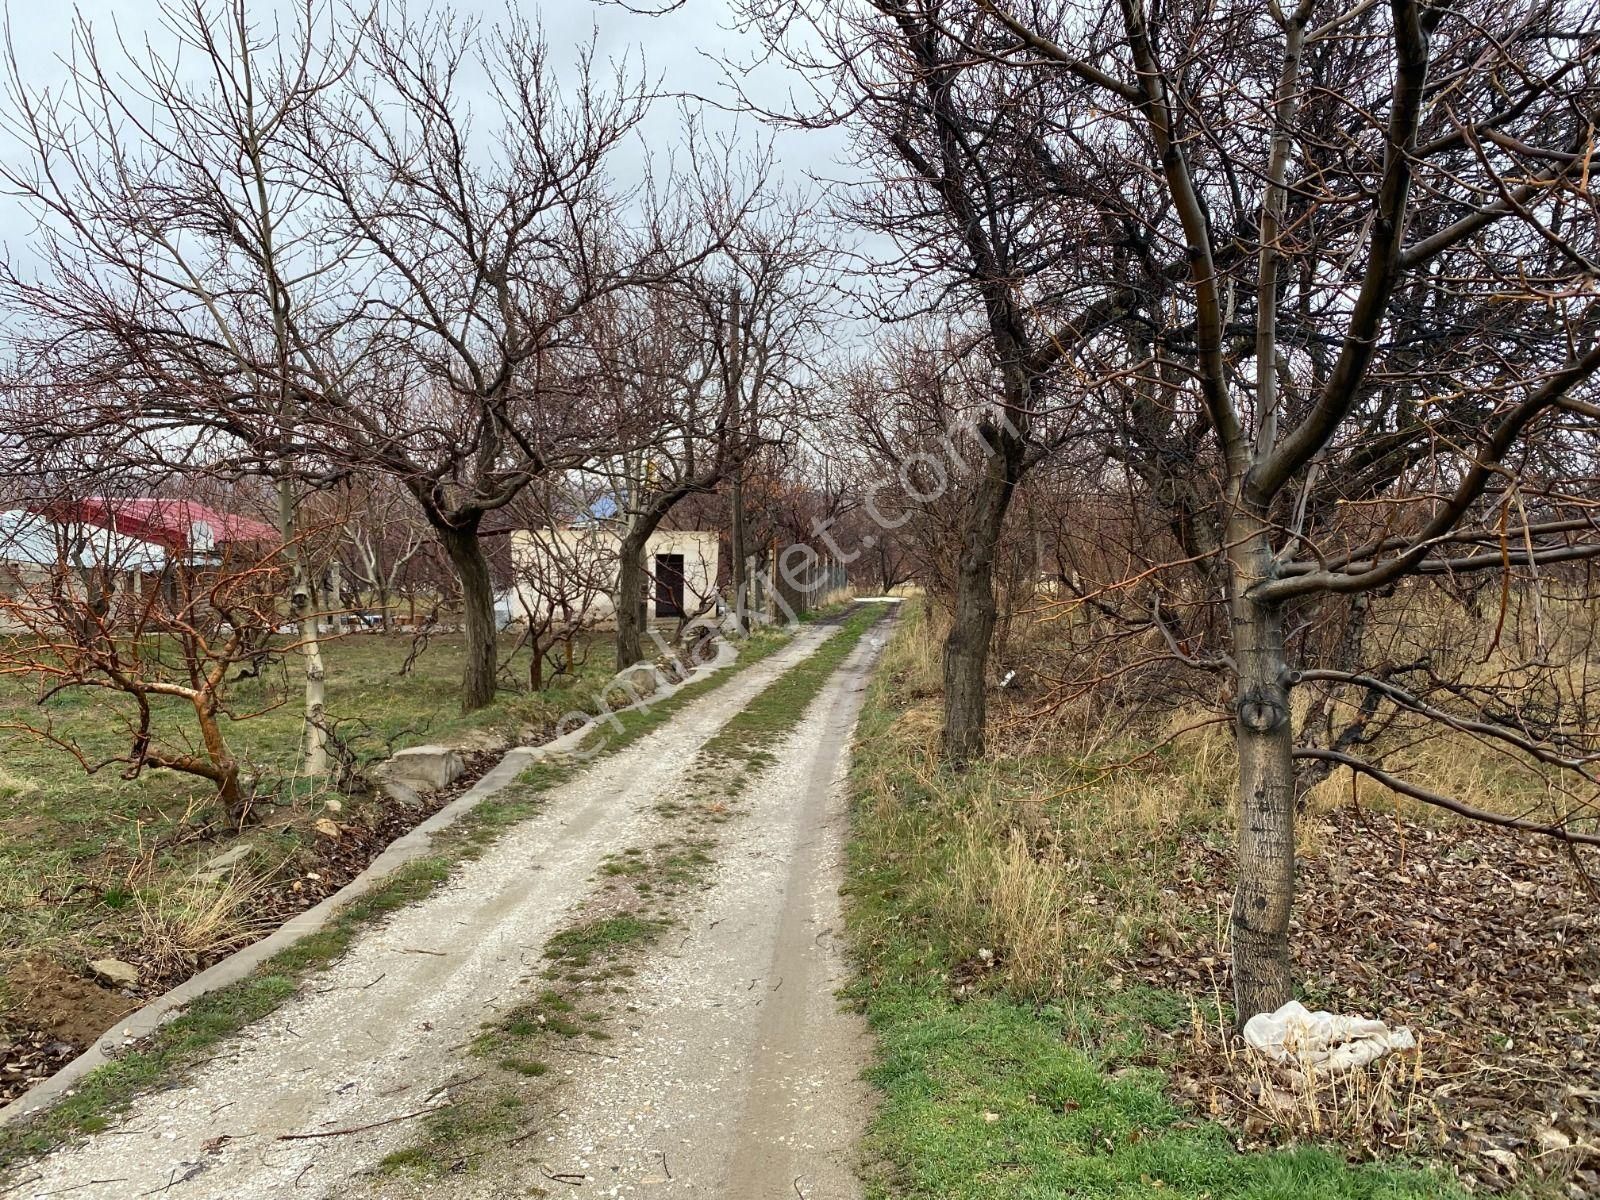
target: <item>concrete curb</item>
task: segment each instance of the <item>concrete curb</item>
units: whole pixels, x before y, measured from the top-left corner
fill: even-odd
[[[247,977],[260,965],[304,936],[320,931],[340,909],[373,890],[400,867],[425,855],[431,848],[434,835],[456,823],[483,802],[509,786],[529,766],[545,758],[570,751],[605,719],[596,715],[581,727],[540,746],[511,748],[470,789],[393,842],[354,879],[310,909],[292,917],[266,937],[230,955],[121,1020],[72,1061],[0,1110],[0,1126],[38,1113],[66,1093],[87,1074],[115,1058],[117,1053],[147,1036],[196,999]],[[610,711],[614,714],[650,708],[684,688],[734,664],[739,655],[726,640],[718,638],[716,658],[691,669],[686,678],[632,704]]]

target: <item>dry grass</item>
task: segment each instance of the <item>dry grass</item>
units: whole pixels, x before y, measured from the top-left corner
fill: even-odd
[[[1427,663],[1433,673],[1524,724],[1535,737],[1554,735],[1570,754],[1594,747],[1600,715],[1594,696],[1600,676],[1600,604],[1579,595],[1563,596],[1560,581],[1460,599],[1435,588],[1417,588],[1374,612],[1361,656],[1372,663]],[[1534,763],[1502,742],[1406,716],[1394,722],[1365,753],[1369,758],[1380,755],[1394,773],[1478,808],[1559,821],[1575,816],[1592,820],[1598,816],[1589,787],[1567,771]],[[1395,807],[1411,817],[1446,823],[1457,819],[1408,800],[1398,800],[1371,780],[1352,781],[1348,772],[1338,771],[1306,797],[1313,809],[1354,801],[1368,806]],[[1439,706],[1472,715],[1472,708],[1449,696],[1440,696]],[[1358,694],[1346,689],[1335,718],[1346,718]]]
[[[1181,830],[1225,820],[1229,809],[1219,801],[1227,765],[1220,734],[1203,727],[1154,755],[1085,753],[1070,728],[1028,717],[1027,700],[996,699],[989,758],[958,776],[938,765],[940,652],[947,619],[934,609],[911,605],[885,652],[882,669],[897,698],[898,713],[886,736],[891,752],[874,758],[864,791],[883,798],[879,821],[898,820],[910,854],[942,853],[948,865],[934,877],[928,903],[960,937],[956,952],[973,978],[984,977],[1028,998],[1084,997],[1109,963],[1125,954],[1163,916],[1156,882]],[[915,819],[893,814],[891,796],[917,798]],[[927,837],[950,840],[943,849],[915,845]]]
[[[813,610],[819,609],[823,610],[847,605],[855,599],[859,590],[851,585],[834,589],[821,596],[817,601],[809,606]]]
[[[897,692],[914,697],[936,696],[942,693],[942,648],[950,626],[950,616],[943,610],[919,600],[905,603],[899,631],[885,648],[879,669],[893,682]]]
[[[195,880],[182,887],[161,893],[153,901],[137,898],[138,956],[142,964],[161,977],[190,973],[255,940],[274,919],[261,917],[262,906],[258,902],[268,885],[267,878],[238,870],[215,881]]]
[[[1233,840],[1236,818],[1236,760],[1231,726],[1192,702],[1170,707],[1112,735],[1071,718],[1073,713],[1041,714],[1038,696],[1009,689],[992,694],[988,760],[959,777],[938,766],[941,649],[948,618],[936,608],[913,604],[885,653],[883,668],[897,698],[898,714],[890,731],[901,778],[872,781],[870,795],[905,787],[944,813],[957,846],[935,903],[961,932],[971,972],[1027,997],[1081,996],[1103,970],[1150,936],[1177,933],[1179,921],[1225,922],[1231,879],[1216,878],[1217,909],[1207,914],[1186,913],[1161,899],[1162,884],[1175,870],[1181,839],[1198,835],[1221,846]],[[1448,733],[1398,751],[1392,761],[1428,785],[1485,805],[1529,796],[1506,785],[1503,755],[1473,739]],[[1312,791],[1298,829],[1298,851],[1309,859],[1328,850],[1323,813],[1350,803],[1438,823],[1454,818],[1361,781],[1353,791],[1350,772],[1339,771]],[[1053,621],[1024,615],[1013,630],[1019,636],[1049,639],[1059,626]],[[1296,716],[1304,717],[1306,699],[1299,697]]]
[[[1550,579],[1461,597],[1435,584],[1413,583],[1374,603],[1356,660],[1363,670],[1398,670],[1394,683],[1419,690],[1436,706],[1472,717],[1480,706],[1577,756],[1600,748],[1600,603],[1581,594],[1581,581]],[[1223,680],[1176,667],[1155,635],[1119,636],[1087,607],[1040,596],[1031,609],[1013,616],[1000,670],[1017,667],[1028,704],[1006,750],[1036,754],[1060,738],[1073,752],[1114,759],[1158,746],[1184,723],[1227,715]],[[1591,786],[1571,772],[1534,762],[1502,743],[1385,707],[1357,752],[1397,775],[1478,808],[1551,821],[1600,819]],[[1391,809],[1437,824],[1457,819],[1412,800],[1397,800],[1380,785],[1338,768],[1306,797],[1312,811],[1351,802]],[[1191,750],[1200,788],[1225,800],[1232,788],[1212,786],[1232,769],[1231,739],[1224,723],[1210,740],[1179,739]],[[1294,646],[1306,665],[1336,665],[1347,624],[1339,611]],[[1305,730],[1306,740],[1326,744],[1355,717],[1364,692],[1345,686],[1332,692],[1327,725]],[[1316,688],[1307,684],[1293,698],[1296,727],[1305,729]]]
[[[1065,975],[1082,957],[1081,950],[1070,958],[1065,952],[1073,940],[1069,922],[1074,898],[1065,858],[1053,847],[1038,853],[1021,830],[1012,828],[1008,839],[997,844],[992,831],[971,822],[963,829],[964,841],[955,861],[952,883],[956,904],[977,916],[978,935],[986,944],[979,949],[978,962],[987,968],[995,959],[997,946],[1000,978],[1010,989],[1024,995],[1057,994],[1069,989]]]
[[[0,800],[13,800],[33,795],[41,789],[37,781],[25,775],[18,775],[0,765]]]

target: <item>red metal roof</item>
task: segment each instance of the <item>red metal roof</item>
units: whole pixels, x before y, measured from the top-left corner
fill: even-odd
[[[218,511],[197,501],[185,499],[88,497],[80,500],[59,502],[46,507],[52,515],[69,514],[73,518],[181,552],[210,549],[199,526],[208,529],[210,544],[219,546],[232,543],[277,541],[279,534],[275,527],[262,521]]]

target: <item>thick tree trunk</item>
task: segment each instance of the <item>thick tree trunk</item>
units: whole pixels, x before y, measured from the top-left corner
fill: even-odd
[[[742,469],[734,475],[731,488],[731,509],[732,513],[730,543],[732,562],[731,582],[734,601],[734,615],[736,631],[741,634],[748,632],[747,561]]]
[[[1230,542],[1234,545],[1231,590],[1234,656],[1237,663],[1236,730],[1239,764],[1239,811],[1238,876],[1232,916],[1235,1017],[1240,1024],[1257,1013],[1274,1010],[1294,997],[1288,933],[1295,892],[1295,790],[1292,751],[1293,737],[1282,609],[1249,600],[1248,588],[1271,573],[1271,549],[1264,526],[1242,518],[1230,523]]]
[[[653,528],[640,525],[629,531],[620,542],[616,602],[616,669],[620,672],[638,663],[643,657],[642,645],[644,621],[645,591],[647,576],[644,560],[646,545]]]
[[[984,476],[980,481],[963,524],[961,553],[956,574],[952,625],[943,651],[944,712],[943,717],[943,749],[946,760],[958,768],[983,755],[986,712],[986,669],[997,615],[993,586],[994,555],[1014,487],[1012,471],[1002,453],[989,454]]]
[[[497,672],[497,632],[494,613],[494,595],[488,560],[483,549],[476,522],[469,526],[438,530],[438,536],[454,568],[462,589],[463,617],[466,651],[462,688],[462,712],[471,712],[489,705],[495,699]]]

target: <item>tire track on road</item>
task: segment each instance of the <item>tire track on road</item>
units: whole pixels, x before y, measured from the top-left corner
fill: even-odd
[[[845,982],[840,895],[847,822],[844,782],[850,742],[867,677],[886,636],[882,626],[868,633],[823,688],[767,766],[746,786],[740,813],[722,832],[710,884],[686,918],[686,932],[646,957],[630,989],[628,1015],[610,1050],[615,1060],[589,1060],[573,1072],[549,1131],[477,1176],[429,1186],[383,1186],[375,1193],[386,1198],[439,1195],[468,1200],[530,1195],[553,1179],[605,1197],[718,1197],[727,1200],[858,1200],[861,1190],[854,1171],[856,1146],[870,1114],[870,1091],[859,1076],[868,1061],[868,1034],[861,1018],[841,1009],[834,992]]]

